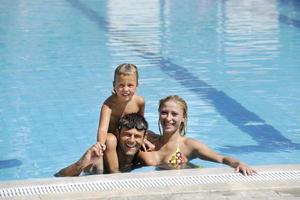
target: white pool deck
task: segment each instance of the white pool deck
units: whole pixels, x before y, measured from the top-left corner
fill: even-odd
[[[204,199],[281,199],[300,199],[300,164],[290,165],[254,166],[258,174],[251,176],[245,176],[233,172],[233,169],[228,167],[220,168],[192,169],[143,172],[88,176],[76,177],[55,178],[15,181],[0,181],[0,199],[23,199],[38,200],[69,199],[83,200],[98,199],[116,199],[136,200],[140,199],[144,200],[173,199],[187,200]]]

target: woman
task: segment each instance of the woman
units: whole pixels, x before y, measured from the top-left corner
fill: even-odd
[[[228,165],[234,168],[238,172],[240,172],[245,175],[251,175],[256,172],[256,171],[244,163],[234,158],[220,155],[211,149],[201,141],[185,137],[187,120],[187,104],[180,96],[175,95],[173,96],[169,96],[160,100],[159,107],[159,130],[162,128],[163,134],[159,141],[155,144],[158,150],[159,151],[147,152],[139,152],[139,158],[143,164],[153,166],[160,166],[167,165],[172,168],[183,168],[187,164],[189,160],[196,158],[207,160]]]

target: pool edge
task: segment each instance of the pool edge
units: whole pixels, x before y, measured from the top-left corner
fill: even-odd
[[[24,196],[0,197],[0,199],[86,199],[109,198],[122,198],[127,199],[131,197],[146,199],[151,196],[157,196],[158,200],[160,196],[184,194],[192,195],[200,193],[203,195],[214,195],[231,192],[233,195],[237,192],[242,192],[246,193],[250,191],[263,192],[271,193],[276,199],[276,196],[281,197],[281,194],[288,195],[298,195],[297,191],[300,191],[300,179],[298,175],[296,178],[285,178],[267,181],[244,181],[241,176],[242,181],[222,182],[210,182],[206,184],[175,185],[171,185],[148,187],[114,189],[102,191],[85,191],[63,192],[29,195],[31,196]],[[9,188],[30,187],[45,185],[78,184],[86,182],[104,181],[113,182],[130,179],[138,180],[153,179],[161,179],[173,177],[179,179],[189,176],[200,176],[205,175],[220,176],[233,173],[233,169],[228,167],[224,167],[220,168],[214,168],[192,169],[179,170],[157,171],[145,172],[127,173],[89,176],[38,179],[0,182],[0,190]],[[291,164],[287,165],[277,165],[255,166],[254,167],[258,172],[258,174],[269,173],[297,171],[300,171],[300,164]]]

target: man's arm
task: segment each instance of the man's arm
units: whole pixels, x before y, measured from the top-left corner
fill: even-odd
[[[78,161],[65,168],[61,169],[58,173],[55,174],[55,176],[77,176],[85,169],[89,167],[98,159],[102,159],[103,153],[103,149],[104,151],[105,147],[104,145],[100,145],[100,143],[96,143],[96,144],[90,147]]]
[[[76,162],[67,167],[62,169],[54,175],[57,177],[70,176],[79,176],[80,174],[84,169],[84,168],[80,163],[79,161]]]

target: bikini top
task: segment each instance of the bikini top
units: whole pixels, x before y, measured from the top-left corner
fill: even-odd
[[[173,168],[180,168],[183,163],[183,157],[181,152],[180,151],[179,145],[178,145],[175,153],[172,155],[170,160],[169,161],[169,166]]]

